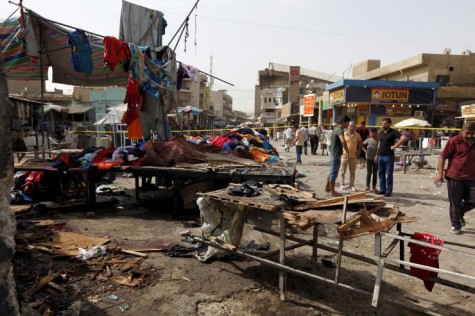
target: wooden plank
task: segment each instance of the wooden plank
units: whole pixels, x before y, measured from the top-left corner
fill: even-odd
[[[48,285],[53,288],[59,291],[64,293],[65,291],[66,293],[66,288],[63,287],[53,282],[49,282]]]
[[[374,213],[384,208],[386,204],[385,202],[381,202],[380,204],[373,208],[367,211],[363,210],[362,210],[356,214],[348,218],[346,222],[339,226],[337,229],[338,232],[341,233],[349,229],[353,226],[359,222],[362,216],[363,212],[370,214]]]
[[[149,256],[145,253],[143,253],[131,250],[125,249],[119,249],[120,252],[136,256],[142,257],[146,257]]]
[[[344,198],[342,195],[341,197],[337,197],[329,199],[314,202],[310,202],[300,205],[298,205],[294,206],[293,210],[297,210],[302,211],[312,209],[337,203],[342,203],[344,202]],[[348,200],[348,201],[355,200],[361,198],[366,197],[366,192],[360,192],[358,193],[352,194],[347,196]]]
[[[44,277],[39,281],[34,284],[27,292],[27,294],[32,295],[34,294],[46,285],[51,282],[55,279],[61,275],[58,273],[53,273],[55,274],[50,274]]]

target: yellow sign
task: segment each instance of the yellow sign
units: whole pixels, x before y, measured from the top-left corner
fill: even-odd
[[[308,95],[304,95],[303,102],[303,116],[312,116],[314,115],[315,103],[315,96],[314,94],[310,94]]]
[[[378,88],[372,88],[371,96],[371,100],[373,101],[388,102],[408,102],[409,100],[409,90],[405,89],[398,89]]]
[[[345,98],[345,93],[344,89],[340,89],[335,91],[330,92],[330,103],[332,104],[337,103],[344,102]]]

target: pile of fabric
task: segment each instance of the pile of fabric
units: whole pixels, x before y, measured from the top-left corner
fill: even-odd
[[[270,144],[265,136],[249,128],[241,128],[239,129],[234,129],[223,135],[214,137],[209,139],[209,144],[222,148],[224,152],[228,153],[232,152],[243,158],[250,158],[257,162],[278,162],[278,151]]]

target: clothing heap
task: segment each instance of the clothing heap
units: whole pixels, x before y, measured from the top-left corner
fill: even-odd
[[[88,169],[91,163],[97,165],[99,169],[108,170],[113,166],[128,165],[138,166],[142,164],[144,159],[146,148],[146,143],[140,141],[137,145],[133,146],[101,148],[91,147],[86,149],[79,153],[71,153],[61,154],[51,166],[51,170],[47,171],[20,171],[15,174],[15,184],[10,193],[11,204],[23,204],[36,203],[42,201],[60,201],[65,200],[79,196],[85,192],[86,184],[85,174],[76,172],[68,172],[72,168],[77,168]]]
[[[278,162],[278,152],[268,141],[266,137],[256,131],[249,128],[241,128],[239,129],[234,129],[223,135],[214,137],[208,139],[209,144],[222,148],[225,153],[234,153],[240,157],[252,159],[257,162]]]

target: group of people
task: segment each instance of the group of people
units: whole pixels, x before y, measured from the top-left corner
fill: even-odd
[[[336,181],[339,176],[340,188],[356,191],[355,184],[355,173],[358,165],[362,168],[366,167],[366,190],[389,197],[393,194],[393,177],[395,161],[395,149],[415,138],[407,131],[399,131],[391,128],[392,121],[389,117],[382,120],[382,129],[378,132],[377,128],[367,128],[364,122],[357,128],[348,116],[342,116],[331,129],[325,129],[321,126],[313,126],[309,129],[295,125],[284,132],[285,144],[285,150],[289,151],[291,146],[295,145],[298,165],[302,163],[302,154],[307,154],[307,143],[310,142],[311,154],[316,156],[319,141],[325,140],[328,145],[328,153],[330,161],[330,168],[325,189],[332,197],[341,195],[335,190]],[[475,158],[475,122],[466,122],[460,133],[450,138],[440,155],[434,183],[447,181],[451,232],[455,234],[460,234],[465,223],[464,214],[475,207],[475,168],[473,162]],[[347,171],[349,171],[349,182],[345,179]],[[376,188],[379,179],[379,190]]]
[[[321,135],[321,131],[320,127],[313,126],[309,128],[304,126],[300,128],[298,124],[288,128],[284,132],[284,143],[285,151],[289,152],[291,147],[291,146],[295,146],[296,150],[297,160],[297,164],[301,164],[302,160],[301,158],[302,154],[307,155],[308,153],[308,146],[310,142],[310,151],[311,155],[316,155],[317,153],[319,141]]]
[[[367,129],[365,121],[361,122],[361,126],[356,128],[355,123],[347,116],[342,116],[337,123],[332,133],[331,145],[329,149],[330,165],[330,170],[325,189],[332,196],[336,196],[341,195],[335,191],[336,180],[340,175],[340,188],[356,191],[355,184],[355,179],[356,169],[359,161],[360,169],[366,166],[367,172],[365,190],[390,197],[393,191],[394,150],[407,141],[406,137],[390,127],[392,122],[390,118],[384,118],[382,121],[382,131],[378,132],[376,128]],[[350,175],[348,186],[345,182],[345,176],[348,169]],[[379,191],[376,187],[378,176],[380,185]]]

